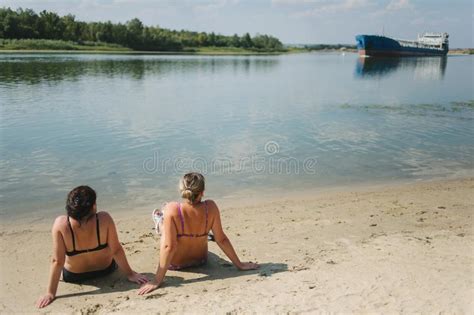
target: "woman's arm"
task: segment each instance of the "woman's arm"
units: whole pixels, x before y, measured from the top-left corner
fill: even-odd
[[[115,224],[111,216],[107,213],[103,211],[103,216],[106,220],[108,224],[107,242],[112,252],[113,259],[115,260],[118,266],[127,277],[128,281],[134,282],[140,284],[146,283],[148,281],[146,277],[132,270],[128,262],[124,251],[122,246],[119,241],[117,233]]]
[[[230,241],[224,232],[222,227],[219,209],[213,200],[208,202],[214,207],[216,211],[212,225],[212,231],[216,242],[221,249],[232,262],[239,270],[249,270],[256,269],[260,266],[258,264],[250,262],[241,262],[232,245]]]
[[[36,304],[37,308],[42,308],[50,304],[55,299],[56,295],[61,272],[65,262],[65,254],[66,250],[63,238],[59,228],[60,224],[61,218],[57,218],[54,223],[52,228],[53,250],[53,255],[51,261],[51,265],[47,293],[39,298]]]
[[[138,294],[142,295],[151,292],[159,287],[163,280],[177,248],[177,232],[176,227],[173,221],[173,216],[172,214],[177,210],[167,206],[164,217],[163,226],[163,231],[160,248],[160,252],[159,265],[157,270],[156,275],[154,280],[141,287]]]

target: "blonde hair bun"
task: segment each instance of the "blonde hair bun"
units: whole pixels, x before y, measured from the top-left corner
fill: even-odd
[[[185,199],[191,199],[193,195],[192,191],[188,189],[186,189],[181,192],[181,197]]]
[[[188,173],[184,175],[179,184],[179,188],[181,193],[182,198],[189,200],[192,204],[200,200],[196,200],[205,189],[205,180],[203,175],[199,173],[193,172],[192,173]]]

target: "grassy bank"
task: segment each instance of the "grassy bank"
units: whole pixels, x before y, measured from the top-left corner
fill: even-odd
[[[474,53],[474,48],[466,48],[462,49],[453,49],[449,50],[449,54],[452,55],[473,55]]]
[[[69,41],[56,40],[38,39],[0,39],[0,50],[51,50],[74,51],[131,51],[131,49],[119,45],[97,42],[86,42],[80,43]]]
[[[100,42],[84,42],[80,43],[69,41],[39,39],[0,39],[0,52],[50,52],[86,52],[99,53],[103,52],[110,53],[120,53],[171,54],[201,54],[224,55],[244,55],[267,54],[278,54],[290,52],[289,50],[275,50],[253,49],[249,49],[234,47],[188,47],[178,51],[139,51],[118,45]],[[296,52],[293,48],[291,52]]]

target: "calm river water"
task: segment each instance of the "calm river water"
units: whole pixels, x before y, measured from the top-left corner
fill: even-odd
[[[22,54],[0,54],[0,196],[2,217],[41,211],[62,212],[67,191],[79,184],[88,184],[97,190],[101,209],[130,209],[161,204],[165,200],[178,199],[177,184],[179,176],[191,169],[206,173],[208,196],[218,199],[268,196],[321,188],[472,175],[474,150],[473,56],[455,56],[446,58],[360,59],[354,54],[297,54],[276,56],[198,56]]]

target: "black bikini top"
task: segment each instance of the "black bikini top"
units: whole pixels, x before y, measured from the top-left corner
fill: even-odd
[[[100,238],[99,221],[97,213],[96,216],[96,226],[97,236],[98,246],[92,249],[78,250],[76,250],[75,243],[75,238],[73,230],[70,221],[69,216],[67,217],[68,223],[69,228],[71,232],[73,245],[73,251],[66,251],[66,255],[69,256],[74,256],[80,254],[96,251],[101,250],[107,247],[108,245],[107,243],[103,244],[100,243]]]

